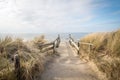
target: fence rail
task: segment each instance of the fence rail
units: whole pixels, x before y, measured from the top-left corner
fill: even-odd
[[[90,46],[89,47],[89,53],[91,51],[91,47],[94,45],[91,43],[81,42],[77,41],[79,42],[75,42],[74,38],[70,36],[72,35],[70,33],[69,36],[69,42],[71,46],[77,50],[77,54],[79,54],[80,50],[80,46],[81,44],[86,45]]]
[[[56,51],[56,48],[58,48],[60,44],[60,36],[58,36],[57,39],[52,42],[44,44],[39,44],[40,50],[41,48],[41,52],[43,52],[48,51],[53,49],[53,53],[57,52]]]

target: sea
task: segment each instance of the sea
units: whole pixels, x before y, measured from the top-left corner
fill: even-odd
[[[86,32],[87,33],[82,33],[78,32],[80,33],[0,33],[0,38],[6,38],[4,37],[9,36],[13,38],[21,38],[26,41],[27,40],[32,40],[36,37],[40,37],[38,36],[44,35],[46,40],[51,41],[55,40],[58,36],[59,34],[62,41],[69,40],[69,34],[71,34],[71,35],[76,41],[81,39],[83,37],[89,34],[91,34]]]

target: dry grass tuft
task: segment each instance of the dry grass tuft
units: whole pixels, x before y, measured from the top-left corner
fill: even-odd
[[[37,43],[42,44],[46,42],[45,37],[44,35],[40,35],[42,36],[35,37],[33,41],[35,44],[39,44]]]

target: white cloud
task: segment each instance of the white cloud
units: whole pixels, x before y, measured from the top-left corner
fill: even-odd
[[[57,27],[61,26],[61,28],[64,24],[68,24],[68,26],[71,22],[75,22],[76,19],[70,18],[73,17],[76,15],[80,15],[82,18],[79,19],[83,20],[81,19],[85,20],[87,15],[88,16],[90,17],[91,15],[91,9],[89,8],[90,4],[89,5],[90,1],[91,0],[87,1],[89,0],[78,0],[74,1],[76,0],[72,0],[65,2],[60,0],[58,1],[50,0],[44,1],[46,0],[42,0],[38,3],[40,4],[39,5],[35,5],[38,4],[37,0],[36,2],[29,1],[25,3],[29,4],[28,5],[24,5],[23,9],[23,13],[22,15],[24,16],[23,20],[30,19],[26,21],[28,21],[33,24],[36,25],[42,26],[42,27],[44,26],[48,28],[49,26],[50,28],[54,27],[59,26]],[[26,9],[24,8],[25,6],[26,8]]]
[[[0,2],[0,4],[4,4],[1,6],[0,7],[0,31],[6,31],[7,28],[10,27],[10,31],[9,32],[15,31],[16,32],[30,32],[29,30],[31,29],[35,32],[55,32],[72,31],[69,27],[71,26],[72,27],[78,28],[80,25],[86,23],[94,18],[95,14],[94,16],[93,10],[96,8],[96,4],[93,4],[93,0],[5,0],[8,2]],[[65,29],[68,28],[69,28],[69,29]],[[98,4],[97,5],[98,7]]]

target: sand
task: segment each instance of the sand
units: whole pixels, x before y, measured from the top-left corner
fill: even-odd
[[[96,73],[94,72],[88,64],[88,63],[81,60],[80,59],[79,57],[71,47],[68,42],[63,42],[59,45],[61,46],[57,49],[57,54],[60,56],[54,56],[51,62],[48,64],[47,65],[44,72],[43,73],[37,80],[100,80],[97,77]]]

